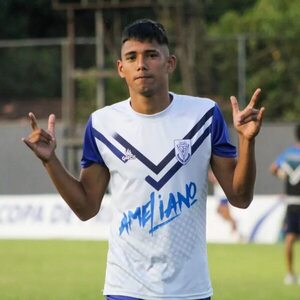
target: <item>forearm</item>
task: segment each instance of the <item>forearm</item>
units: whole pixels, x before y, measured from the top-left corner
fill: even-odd
[[[255,151],[255,139],[248,140],[248,139],[239,136],[239,140],[238,153],[239,153],[237,163],[234,171],[233,178],[233,194],[232,201],[234,205],[238,207],[245,208],[249,206],[253,198],[254,189],[256,174]]]
[[[83,186],[80,181],[70,174],[63,166],[54,153],[52,158],[47,162],[43,162],[44,166],[57,190],[62,197],[69,206],[74,212],[81,220],[85,220],[89,218],[85,215],[89,214],[89,206],[87,202],[87,197]],[[85,211],[88,210],[88,212]]]
[[[98,212],[109,181],[110,175],[106,166],[101,166],[98,164],[93,164],[87,168],[81,170],[80,178],[78,179],[69,174],[55,155],[56,142],[55,135],[55,115],[51,114],[48,119],[48,130],[41,129],[38,127],[36,119],[33,113],[29,113],[29,117],[32,131],[26,138],[22,138],[22,140],[35,154],[43,163],[57,190],[68,205],[81,220],[87,220],[96,215]]]

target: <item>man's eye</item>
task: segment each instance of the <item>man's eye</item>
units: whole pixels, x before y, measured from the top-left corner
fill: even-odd
[[[127,56],[126,59],[126,60],[131,61],[135,59],[135,56],[133,55],[129,55],[131,56]]]
[[[157,57],[159,55],[156,53],[150,53],[149,52],[148,57],[153,58]]]

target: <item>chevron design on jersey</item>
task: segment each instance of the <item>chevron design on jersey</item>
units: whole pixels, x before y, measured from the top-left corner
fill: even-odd
[[[168,165],[175,156],[175,149],[173,148],[157,165],[155,164],[132,145],[123,137],[117,133],[112,136],[116,141],[126,149],[130,149],[132,155],[142,163],[154,173],[157,175]],[[183,165],[178,160],[163,177],[158,181],[154,180],[149,174],[145,179],[145,181],[158,191],[170,180]],[[93,128],[93,132],[94,136],[104,144],[125,164],[128,160],[121,159],[125,156],[120,150],[116,147],[102,134]],[[203,126],[209,118],[213,115],[214,107],[205,113],[205,114],[195,125],[182,139],[192,139],[196,134]],[[211,131],[211,125],[209,125],[202,134],[194,143],[191,150],[192,154],[196,151],[210,133]]]
[[[173,166],[159,181],[155,181],[152,177],[148,175],[145,179],[148,183],[158,191],[165,185],[180,168],[184,166],[183,164],[178,161],[173,165]],[[196,141],[193,145],[192,148],[192,155],[199,147],[205,139],[209,134],[211,130],[211,124],[204,132]]]

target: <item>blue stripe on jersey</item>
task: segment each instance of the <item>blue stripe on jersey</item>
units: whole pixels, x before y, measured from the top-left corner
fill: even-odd
[[[132,154],[151,170],[156,174],[159,174],[163,169],[175,156],[175,149],[173,148],[163,159],[158,165],[156,165],[146,157],[139,151],[121,136],[117,133],[115,133],[113,137],[125,148],[131,150]],[[183,139],[192,139],[192,138],[201,128],[205,123],[213,114],[214,108],[211,108],[197,123],[187,134]]]
[[[108,147],[117,157],[125,163],[127,162],[121,159],[125,155],[119,150],[111,143],[105,138],[105,136],[95,129],[93,127],[93,132],[94,136]]]
[[[170,151],[168,155],[157,165],[156,165],[146,157],[139,151],[127,141],[120,135],[116,132],[113,136],[117,142],[118,141],[125,149],[130,149],[132,154],[136,156],[137,160],[138,159],[156,174],[158,174],[170,160],[174,157],[175,153],[175,150]]]
[[[185,135],[183,139],[190,139],[194,137],[196,133],[200,130],[209,118],[213,116],[212,124],[206,128],[203,134],[196,140],[192,146],[191,152],[192,156],[210,133],[212,136],[212,152],[217,155],[228,157],[236,157],[236,148],[230,143],[228,129],[221,112],[217,104],[214,107],[207,111],[204,115],[189,132]],[[109,148],[124,164],[128,161],[124,159],[124,154],[115,146],[102,134],[94,128],[92,126],[91,117],[88,122],[85,138],[84,149],[84,155],[82,161],[82,166],[86,167],[95,162],[104,164],[104,162],[95,143],[95,137]],[[140,152],[121,136],[117,132],[113,136],[125,149],[130,149],[132,154],[151,170],[156,174],[159,174],[164,168],[175,156],[175,149],[173,148],[163,159],[157,166]],[[158,181],[154,180],[149,174],[145,179],[149,184],[157,190],[159,190],[170,180],[183,165],[179,162],[176,162],[166,174]]]
[[[179,162],[176,162],[174,166],[161,178],[158,182],[154,180],[151,176],[147,176],[145,179],[148,183],[158,191],[170,180],[179,169],[184,165]],[[191,150],[192,154],[196,151],[210,133],[210,127],[208,127],[204,132],[196,141],[193,145]]]
[[[108,300],[141,300],[143,299],[133,297],[125,296],[119,296],[111,295],[107,295],[106,298]],[[203,299],[198,299],[201,300],[211,300],[211,297],[210,297]]]
[[[148,183],[158,191],[170,180],[183,165],[178,160],[173,166],[158,182],[150,176],[148,175],[145,179]]]
[[[194,136],[201,128],[209,118],[213,115],[214,111],[214,107],[211,108],[211,109],[207,111],[203,117],[198,122],[183,139],[192,139]]]
[[[139,298],[137,298],[126,296],[119,296],[111,295],[107,295],[106,298],[108,300],[143,300]]]

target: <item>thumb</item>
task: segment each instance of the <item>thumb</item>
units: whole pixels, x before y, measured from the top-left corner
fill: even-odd
[[[48,132],[51,134],[54,139],[55,137],[55,116],[54,114],[50,114],[48,120]]]

